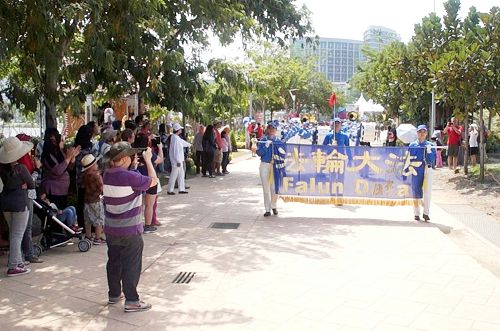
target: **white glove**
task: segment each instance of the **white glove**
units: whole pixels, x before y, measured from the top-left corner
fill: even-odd
[[[269,148],[272,142],[273,141],[267,140],[265,144],[266,148]]]
[[[427,152],[429,155],[432,151],[432,147],[429,145],[427,145]]]

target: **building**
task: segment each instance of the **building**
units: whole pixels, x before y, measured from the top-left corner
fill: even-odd
[[[382,27],[370,26],[364,34],[364,40],[355,40],[332,38],[319,38],[318,42],[308,43],[304,39],[300,39],[292,43],[291,48],[291,56],[302,58],[308,58],[312,57],[316,59],[317,70],[325,75],[325,77],[339,87],[345,89],[347,83],[357,71],[357,65],[365,61],[366,59],[362,51],[363,47],[369,47],[380,51],[384,46],[395,40],[400,40],[399,35],[392,30]]]
[[[386,46],[395,41],[400,41],[401,37],[394,30],[380,26],[369,26],[369,28],[365,31],[364,36],[364,44],[374,50],[379,51],[383,49]]]
[[[361,51],[363,45],[362,41],[342,39],[332,38],[319,38],[319,44],[309,44],[304,40],[298,40],[292,44],[291,55],[296,57],[305,58],[313,57],[317,59],[317,70],[325,75],[328,80],[334,83],[345,83],[353,76],[356,71],[356,67],[358,63],[364,61],[364,57]]]

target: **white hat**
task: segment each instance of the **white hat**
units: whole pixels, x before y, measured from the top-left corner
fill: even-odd
[[[82,171],[86,171],[87,170],[95,164],[101,157],[102,156],[97,157],[97,158],[93,156],[95,155],[90,154],[88,154],[84,156],[81,161],[82,167],[83,168]]]
[[[25,141],[21,141],[16,137],[10,137],[3,140],[3,145],[0,149],[0,163],[9,164],[15,162],[28,153],[33,149],[33,143]]]
[[[172,127],[174,132],[176,132],[184,128],[179,124],[178,123],[174,123]]]

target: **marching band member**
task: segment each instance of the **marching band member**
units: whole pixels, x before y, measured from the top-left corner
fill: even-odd
[[[424,177],[422,182],[423,200],[423,218],[426,223],[430,220],[429,215],[432,185],[433,166],[434,166],[436,159],[436,150],[431,142],[427,140],[427,129],[426,125],[419,125],[417,128],[418,139],[414,142],[409,145],[410,148],[415,147],[426,147],[425,156],[425,172]],[[420,202],[414,206],[414,213],[416,221],[420,221]]]
[[[261,159],[259,171],[263,189],[265,212],[264,217],[267,217],[271,216],[271,208],[274,215],[278,215],[277,202],[278,197],[275,192],[273,176],[273,142],[280,142],[276,135],[277,128],[275,123],[270,122],[267,127],[266,134],[258,143],[257,154]]]
[[[342,126],[340,118],[335,118],[334,121],[333,127],[334,131],[327,134],[324,139],[323,144],[324,145],[348,146],[349,146],[349,137],[341,131],[341,126]]]

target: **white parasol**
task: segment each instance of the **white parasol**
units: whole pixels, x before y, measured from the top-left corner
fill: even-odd
[[[418,136],[417,135],[417,131],[416,127],[411,124],[402,124],[398,126],[396,130],[397,134],[397,138],[403,142],[403,143],[408,144],[413,142],[417,140]]]

